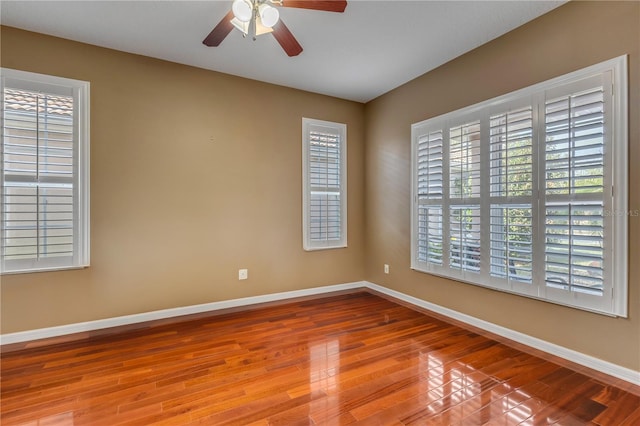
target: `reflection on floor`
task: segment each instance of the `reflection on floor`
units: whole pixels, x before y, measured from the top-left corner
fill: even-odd
[[[160,325],[85,340],[5,353],[2,357],[1,425],[27,425],[208,424],[265,424],[459,425],[640,425],[640,396],[612,385],[368,293],[353,293]]]

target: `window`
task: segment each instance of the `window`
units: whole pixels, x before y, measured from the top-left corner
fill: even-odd
[[[2,68],[2,170],[1,249],[2,271],[11,273],[84,267],[89,264],[89,83],[85,82]]]
[[[628,168],[626,55],[469,107],[412,125],[412,269],[552,302],[616,316],[627,316],[627,246]]]
[[[347,247],[346,170],[346,125],[318,120],[303,118],[302,125],[303,129],[303,246],[305,250],[312,250]]]

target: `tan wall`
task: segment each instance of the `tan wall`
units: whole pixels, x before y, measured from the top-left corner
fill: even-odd
[[[629,218],[630,252],[629,319],[617,319],[486,289],[410,270],[410,127],[413,123],[510,92],[623,54],[629,54],[630,110],[630,178],[629,201],[631,209],[640,209],[640,167],[640,97],[640,2],[571,2],[512,32],[440,67],[367,104],[366,111],[366,210],[367,280],[508,328],[561,345],[640,372],[640,217]],[[383,275],[383,263],[390,263],[391,275]]]
[[[4,27],[1,34],[1,66],[91,81],[91,267],[83,270],[2,276],[2,333],[7,333],[209,302],[363,280],[364,105],[314,94]],[[302,250],[301,117],[343,122],[348,125],[348,248],[313,252]],[[249,268],[248,281],[237,281],[238,268]]]

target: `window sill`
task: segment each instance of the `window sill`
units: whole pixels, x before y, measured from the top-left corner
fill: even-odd
[[[0,275],[4,276],[5,275],[9,275],[26,274],[48,272],[67,271],[72,270],[87,269],[91,265],[84,265],[82,266],[73,266],[51,267],[47,267],[35,269],[29,269],[8,271],[4,271],[0,272]]]

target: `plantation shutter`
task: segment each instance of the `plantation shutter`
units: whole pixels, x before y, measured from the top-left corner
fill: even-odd
[[[306,249],[341,247],[346,245],[346,237],[345,233],[346,225],[344,184],[346,176],[344,175],[345,153],[345,132],[340,124],[315,121],[306,123],[304,136],[305,146],[305,156],[304,160],[305,168],[305,227]]]
[[[419,261],[441,266],[443,260],[443,212],[442,208],[443,196],[443,130],[436,130],[420,136],[417,145],[417,156],[418,160],[417,171],[418,224],[417,243],[417,255]]]
[[[605,145],[607,114],[605,100],[610,94],[606,93],[611,83],[607,84],[601,75],[575,83],[565,88],[547,93],[544,106],[544,126],[545,134],[544,155],[545,261],[544,270],[546,287],[557,294],[559,289],[568,295],[576,292],[580,296],[603,296],[606,290],[605,273],[606,249],[610,245],[606,221],[605,211],[610,210],[610,197],[606,196],[605,188],[610,185],[605,173],[609,168]]]
[[[489,189],[490,203],[490,276],[507,280],[531,283],[533,266],[533,220],[532,199],[534,186],[533,173],[533,108],[529,105],[526,107],[492,115],[489,120],[490,126],[490,161],[489,165],[490,183]]]
[[[412,269],[605,314],[626,315],[627,283],[627,214],[638,214],[628,209],[626,57],[619,57],[531,87],[412,125]]]
[[[481,246],[481,169],[480,152],[481,148],[480,121],[475,121],[458,126],[449,128],[449,212],[448,216],[449,226],[449,267],[453,270],[466,271],[479,273],[482,259]]]
[[[2,93],[2,262],[4,271],[22,271],[79,266],[87,261],[85,247],[82,240],[83,229],[80,225],[82,215],[78,200],[79,142],[77,93],[74,88],[4,78]]]

